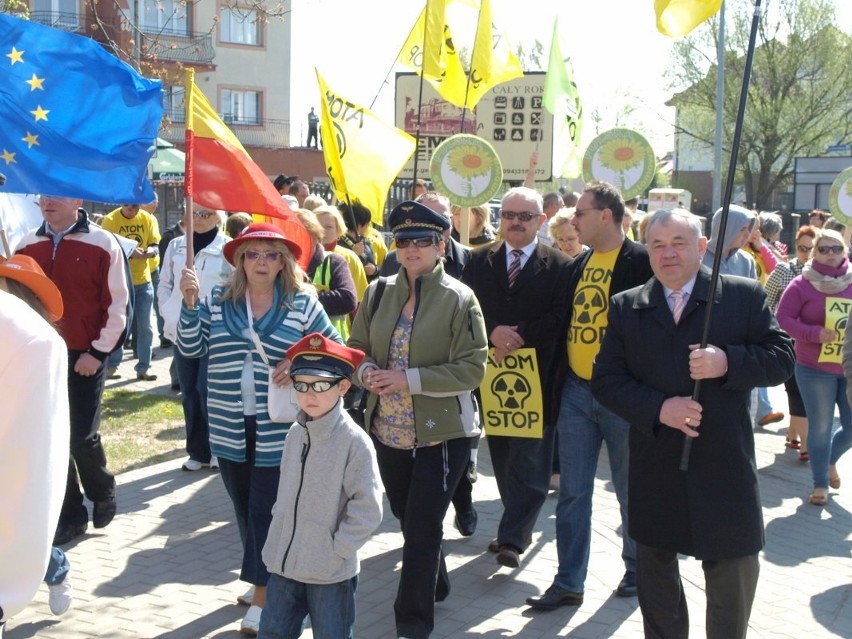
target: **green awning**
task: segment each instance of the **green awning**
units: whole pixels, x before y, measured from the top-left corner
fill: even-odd
[[[185,153],[164,139],[157,138],[157,150],[155,155],[150,161],[152,169],[152,182],[183,182],[185,170]]]

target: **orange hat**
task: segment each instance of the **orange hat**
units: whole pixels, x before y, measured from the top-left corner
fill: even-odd
[[[8,259],[0,258],[0,277],[11,279],[19,282],[31,290],[40,300],[52,322],[56,322],[63,316],[64,308],[61,293],[52,280],[48,278],[35,260],[28,256],[22,255],[15,255]]]
[[[300,340],[287,351],[287,357],[291,363],[289,371],[290,376],[302,374],[330,378],[350,378],[365,356],[362,351],[348,347],[332,340],[319,333],[313,333]]]
[[[237,250],[241,244],[252,240],[273,242],[278,241],[283,242],[287,247],[295,260],[298,260],[302,252],[301,247],[294,241],[287,238],[279,227],[269,223],[252,223],[243,229],[237,236],[237,237],[226,243],[223,249],[223,255],[230,264],[236,266],[234,261]]]

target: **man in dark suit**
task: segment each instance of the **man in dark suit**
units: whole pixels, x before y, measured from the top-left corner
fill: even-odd
[[[559,444],[560,483],[556,517],[558,570],[553,582],[542,596],[527,598],[527,604],[538,610],[552,610],[560,606],[579,605],[583,602],[591,542],[592,501],[597,463],[602,442],[606,443],[613,484],[622,516],[622,556],[626,571],[616,590],[618,597],[636,596],[635,548],[630,538],[627,515],[628,423],[604,407],[593,397],[589,385],[593,364],[607,327],[607,312],[610,296],[646,282],[652,275],[645,247],[626,239],[623,228],[624,202],[618,190],[611,183],[595,182],[587,185],[577,204],[572,223],[578,232],[580,241],[593,248],[573,260],[567,290],[569,303],[560,331],[553,376],[553,404]]]
[[[558,329],[567,307],[568,257],[558,251],[537,242],[537,232],[546,219],[543,211],[541,195],[526,187],[517,187],[507,192],[502,201],[500,232],[503,240],[474,251],[462,274],[462,281],[472,288],[480,303],[497,362],[522,346],[535,348],[540,372],[549,370],[557,339]],[[533,528],[548,491],[553,451],[553,429],[547,413],[543,416],[544,435],[541,439],[501,436],[487,437],[496,480],[504,509],[496,539],[488,548],[498,553],[497,560],[502,566],[515,567],[520,565],[519,555],[530,545]]]
[[[612,298],[609,326],[594,368],[592,390],[602,404],[630,422],[629,503],[630,533],[637,543],[638,594],[647,638],[688,637],[688,612],[678,569],[678,552],[701,559],[706,581],[707,637],[745,638],[758,576],[758,552],[765,543],[752,430],[748,408],[750,391],[757,386],[773,386],[783,382],[793,373],[794,357],[790,338],[778,327],[759,282],[722,274],[714,299],[714,309],[707,349],[699,349],[710,285],[710,270],[700,265],[706,246],[699,218],[684,210],[656,211],[647,226],[648,248],[655,277],[643,285]],[[685,435],[693,440],[687,471],[679,469]],[[691,399],[694,380],[702,380],[698,402]]]

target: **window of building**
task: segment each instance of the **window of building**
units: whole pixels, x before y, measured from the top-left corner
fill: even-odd
[[[78,4],[78,0],[34,0],[31,11],[33,19],[41,23],[61,28],[75,30],[79,27],[80,19]]]
[[[164,95],[163,100],[163,105],[165,113],[172,122],[185,122],[185,87],[180,84],[175,86],[163,86]]]
[[[220,41],[222,42],[256,46],[261,44],[261,23],[256,10],[222,7],[220,21]]]
[[[220,106],[222,119],[227,123],[242,124],[260,124],[260,102],[261,94],[256,91],[251,91],[222,89],[220,97]]]
[[[146,32],[161,32],[179,34],[189,34],[188,8],[189,4],[180,0],[138,0],[139,23],[142,30]]]

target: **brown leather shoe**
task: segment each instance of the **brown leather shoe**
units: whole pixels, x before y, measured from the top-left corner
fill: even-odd
[[[489,552],[494,553],[498,553],[500,549],[500,545],[498,540],[496,539],[495,539],[490,542],[489,543],[487,548]]]
[[[520,565],[519,553],[513,547],[506,545],[500,545],[497,557],[497,563],[503,566],[513,568],[518,568]]]

